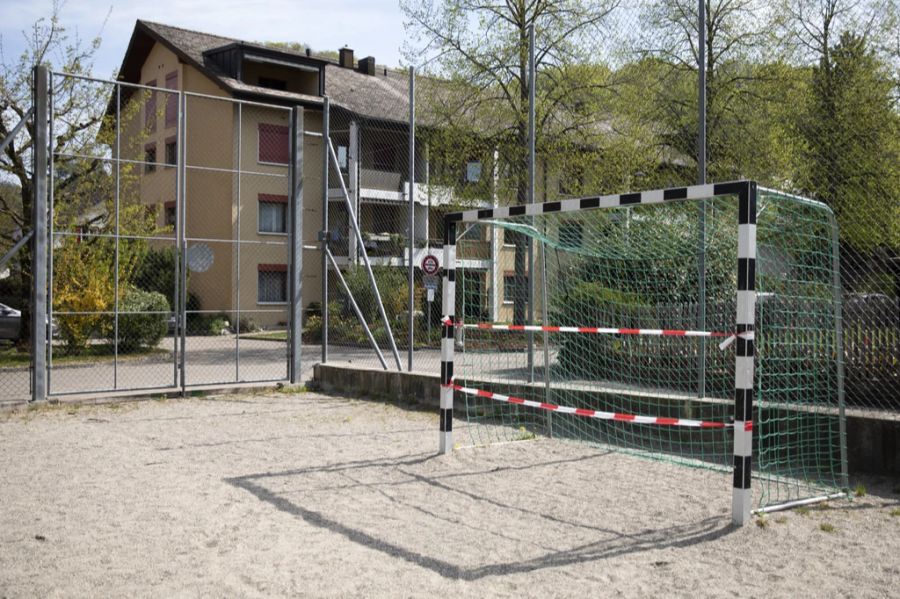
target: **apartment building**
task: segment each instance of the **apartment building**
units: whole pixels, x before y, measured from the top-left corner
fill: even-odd
[[[332,136],[341,170],[372,264],[399,268],[407,266],[408,182],[411,176],[415,184],[413,264],[419,264],[426,253],[443,259],[440,228],[443,212],[460,203],[452,187],[432,183],[427,143],[417,143],[415,173],[409,173],[407,73],[377,67],[373,57],[355,60],[352,49],[342,48],[336,62],[311,55],[145,21],[137,22],[118,77],[124,82],[187,92],[184,110],[184,181],[179,182],[175,164],[179,154],[178,95],[161,92],[139,94],[141,135],[132,150],[153,166],[143,168],[139,186],[140,202],[157,210],[158,225],[173,231],[179,218],[175,201],[177,186],[182,183],[185,197],[184,231],[200,267],[191,270],[188,289],[203,309],[252,315],[262,326],[277,327],[287,320],[287,215],[290,106],[304,107],[304,149],[303,243],[315,244],[322,224],[323,153],[321,133],[324,96],[329,96]],[[512,318],[513,249],[501,236],[471,232],[465,266],[483,315],[496,321]],[[344,196],[335,173],[328,179],[329,230],[333,232],[333,253],[342,269],[359,262],[361,250],[350,231]],[[305,305],[321,300],[320,251],[304,252],[303,299]],[[456,166],[464,183],[484,183],[491,175],[477,158]],[[494,204],[489,183],[482,196],[466,198],[466,206]],[[228,98],[253,102],[240,108]]]

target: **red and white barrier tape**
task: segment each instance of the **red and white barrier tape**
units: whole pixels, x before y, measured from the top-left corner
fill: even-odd
[[[595,334],[645,335],[652,336],[726,338],[718,345],[721,350],[725,349],[738,338],[750,340],[754,339],[754,332],[732,333],[689,330],[663,329],[649,329],[559,326],[523,325],[512,325],[485,323],[467,324],[460,322],[453,323],[445,318],[443,322],[459,328],[490,330],[499,330],[521,332],[549,332]]]
[[[452,383],[449,387],[466,394],[508,403],[521,405],[556,412],[571,414],[584,417],[606,420],[611,420],[641,424],[721,429],[734,427],[731,423],[714,422],[688,419],[645,416],[568,407],[525,399],[462,386]],[[746,422],[744,430],[751,430],[752,422]]]

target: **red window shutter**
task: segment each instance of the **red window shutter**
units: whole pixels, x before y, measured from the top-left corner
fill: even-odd
[[[154,132],[156,129],[156,92],[153,90],[144,90],[144,92],[147,96],[145,103],[145,126],[150,132]],[[149,87],[156,87],[156,80],[152,80],[145,84]]]
[[[271,194],[263,193],[258,193],[258,202],[279,203],[288,203],[288,196],[286,195]]]
[[[259,264],[257,269],[261,272],[287,272],[287,264]]]
[[[271,124],[261,123],[258,126],[258,136],[259,140],[258,157],[259,162],[264,162],[280,164],[288,164],[289,160],[289,130],[287,126]]]
[[[165,117],[166,127],[176,126],[178,118],[178,94],[174,93],[166,93],[166,106]],[[166,83],[165,87],[170,90],[177,90],[178,86],[178,73],[175,71],[166,75]]]

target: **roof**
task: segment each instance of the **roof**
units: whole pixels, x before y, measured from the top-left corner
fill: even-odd
[[[120,70],[119,80],[138,83],[142,66],[154,43],[158,42],[172,51],[184,62],[198,69],[226,92],[236,97],[284,104],[323,105],[323,99],[318,96],[274,90],[249,84],[232,78],[203,53],[235,44],[258,51],[273,52],[272,48],[264,45],[138,19]],[[325,71],[325,94],[329,96],[331,104],[368,118],[405,123],[408,119],[408,78],[406,73],[384,68],[372,75],[353,69],[342,67],[335,61],[285,49],[277,49],[278,53],[287,57],[299,57],[323,66]]]

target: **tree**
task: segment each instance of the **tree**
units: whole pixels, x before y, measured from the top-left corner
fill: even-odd
[[[27,42],[26,50],[15,60],[7,60],[0,45],[0,138],[4,138],[27,112],[32,103],[32,74],[34,66],[45,65],[66,73],[82,75],[90,73],[94,56],[100,44],[99,36],[86,44],[77,36],[71,36],[60,21],[61,3],[54,1],[51,17],[38,19],[25,35]],[[33,174],[30,169],[35,129],[31,119],[0,157],[0,178],[18,188],[18,198],[13,199],[9,193],[0,194],[0,216],[13,226],[0,230],[0,238],[7,247],[20,235],[32,229]],[[55,130],[54,149],[62,153],[75,153],[96,142],[96,129],[102,119],[107,98],[85,93],[85,88],[76,86],[63,86],[55,92],[54,117],[67,127]],[[12,276],[19,288],[16,294],[23,302],[19,346],[25,346],[30,337],[30,312],[27,300],[30,294],[31,274],[31,251],[26,245],[10,265]],[[58,189],[69,185],[63,177],[57,184]]]
[[[708,180],[725,180],[749,176],[760,170],[753,161],[768,154],[759,150],[759,144],[766,141],[765,121],[758,118],[758,107],[768,101],[780,91],[772,85],[780,80],[778,70],[765,67],[772,41],[766,34],[772,19],[765,3],[758,0],[706,0],[705,43],[707,148]],[[699,116],[698,106],[699,20],[697,0],[664,0],[645,2],[640,19],[646,24],[645,33],[637,38],[634,54],[643,60],[644,76],[636,80],[649,87],[646,91],[653,102],[643,104],[645,113],[639,117],[659,128],[659,142],[671,150],[673,164],[696,161],[699,154],[698,144]],[[695,175],[680,183],[694,183],[698,179]]]
[[[789,48],[795,61],[808,65],[808,94],[805,108],[794,116],[796,135],[805,142],[795,178],[801,191],[828,203],[835,211],[844,241],[857,250],[869,252],[876,248],[897,248],[900,244],[900,172],[896,166],[900,155],[896,60],[895,43],[898,18],[896,4],[881,0],[786,0],[781,8]]]
[[[538,152],[553,155],[553,148],[564,147],[586,137],[596,136],[605,115],[589,103],[596,92],[609,86],[610,82],[585,65],[598,65],[604,26],[617,4],[617,0],[545,0],[539,1],[515,0],[445,0],[423,3],[412,0],[400,0],[410,40],[405,49],[406,57],[415,65],[431,54],[435,67],[447,82],[433,104],[445,110],[437,117],[439,127],[452,127],[465,123],[476,129],[478,138],[497,149],[513,201],[524,204],[528,198],[529,71],[529,27],[534,26],[536,78],[535,93],[535,142]],[[517,235],[515,257],[516,288],[524,291],[526,241]],[[515,322],[524,323],[526,298],[520,292],[514,302]]]
[[[891,80],[885,65],[868,46],[865,36],[845,30],[838,42],[824,51],[819,63],[812,71],[808,111],[800,123],[799,130],[806,143],[805,163],[801,175],[801,184],[809,194],[828,203],[836,213],[843,239],[859,250],[870,251],[878,247],[900,248],[900,142],[900,117],[894,107]]]

